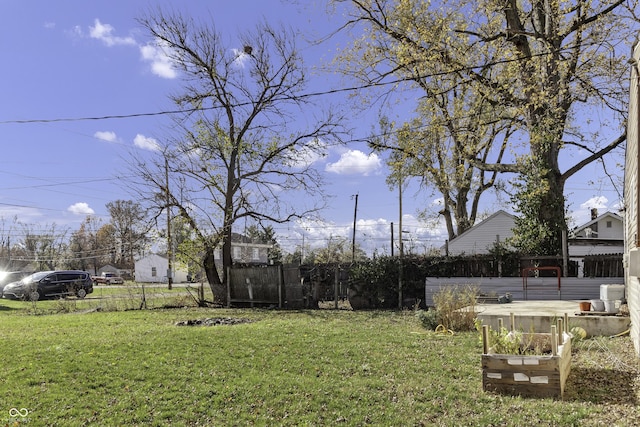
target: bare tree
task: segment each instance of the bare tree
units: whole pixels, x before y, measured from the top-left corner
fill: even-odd
[[[2,216],[0,219],[0,270],[5,270],[9,271],[13,269],[14,266],[12,260],[12,246],[17,243],[15,237],[12,243],[12,236],[19,223],[18,222],[17,216],[14,216],[10,224]]]
[[[116,250],[117,246],[116,239],[116,229],[112,223],[106,223],[98,228],[95,233],[96,245],[99,250],[100,257],[95,260],[101,266],[107,264],[111,264],[115,265],[117,262]]]
[[[68,229],[64,228],[60,229],[55,223],[49,225],[37,226],[24,223],[20,223],[22,238],[18,243],[21,248],[20,260],[29,262],[36,266],[37,270],[53,270],[58,266],[64,266],[65,262],[66,240]]]
[[[80,226],[79,229],[72,233],[69,241],[68,250],[71,258],[68,264],[70,268],[78,269],[88,271],[91,269],[95,275],[103,264],[106,254],[112,251],[108,248],[101,247],[98,232],[100,228],[100,219],[92,215],[88,215]]]
[[[106,204],[110,217],[110,222],[113,227],[115,241],[118,246],[115,252],[117,257],[116,261],[120,266],[133,269],[135,255],[141,253],[144,246],[148,240],[147,236],[148,226],[147,216],[145,211],[139,203],[129,200],[117,200]]]
[[[187,222],[194,232],[208,280],[212,287],[224,283],[226,270],[232,263],[231,239],[233,226],[241,219],[250,218],[256,222],[282,223],[313,214],[322,207],[322,182],[320,174],[313,168],[313,161],[324,154],[328,142],[340,133],[340,119],[331,113],[321,118],[314,117],[303,91],[307,82],[306,72],[296,47],[296,34],[291,30],[262,23],[253,31],[241,35],[236,43],[226,42],[211,23],[203,24],[177,14],[167,14],[157,11],[139,20],[182,73],[184,80],[183,93],[173,97],[173,101],[191,113],[177,121],[183,132],[178,137],[170,138],[156,158],[150,161],[140,159],[132,164],[147,187],[141,194],[156,206],[159,219],[168,207]],[[222,246],[222,276],[218,273],[214,261],[215,249]],[[297,204],[286,203],[283,194]],[[213,294],[223,297],[218,287]]]

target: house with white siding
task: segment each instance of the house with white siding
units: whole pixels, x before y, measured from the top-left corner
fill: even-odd
[[[135,261],[134,278],[136,282],[145,283],[168,283],[168,257],[158,254],[150,254]],[[180,283],[187,282],[187,271],[174,264],[172,268],[173,283]]]
[[[570,231],[568,241],[569,260],[577,262],[578,270],[578,277],[583,277],[585,257],[596,255],[619,255],[624,253],[624,222],[623,218],[615,213],[608,211],[601,215],[598,215],[597,209],[591,209],[591,221]]]
[[[596,209],[592,209],[590,221],[572,230],[568,239],[569,259],[578,262],[578,271],[582,271],[581,265],[583,265],[585,256],[596,255],[622,254],[624,249],[624,222],[622,217],[612,212],[607,212],[599,216]],[[516,217],[500,209],[495,213],[450,241],[442,247],[441,252],[446,255],[479,255],[489,253],[491,248],[497,243],[505,244],[505,240],[512,237]]]
[[[631,317],[631,328],[630,333],[636,352],[640,355],[640,233],[640,181],[638,175],[640,160],[640,153],[639,149],[640,141],[640,44],[637,40],[632,51],[629,109],[626,140],[624,190],[625,244],[624,256],[625,278],[625,293]]]
[[[463,233],[446,243],[441,249],[442,255],[473,255],[488,254],[496,243],[504,244],[506,239],[513,236],[513,229],[515,225],[515,216],[502,210],[499,210],[479,223],[470,228]]]
[[[591,220],[585,224],[572,230],[571,237],[576,240],[597,241],[597,240],[622,242],[624,234],[623,219],[621,216],[609,211],[599,216],[598,215],[597,209],[591,209]]]
[[[612,212],[607,212],[599,216],[597,215],[597,211],[593,208],[591,221],[583,225],[572,230],[569,237],[569,252],[572,257],[583,257],[589,255],[620,254],[624,253],[624,221],[622,217]]]

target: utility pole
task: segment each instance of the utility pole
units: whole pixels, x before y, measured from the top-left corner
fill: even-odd
[[[355,251],[356,231],[356,226],[357,212],[358,198],[358,194],[356,194],[355,197],[355,205],[354,212],[353,227],[352,248],[352,263],[356,262],[355,261]]]
[[[398,281],[399,279],[398,288],[398,307],[401,311],[403,303],[403,283],[404,279],[403,264],[403,258],[404,254],[403,247],[403,233],[402,218],[403,214],[402,205],[402,190],[403,180],[400,176],[399,183],[399,248],[399,270]]]
[[[171,226],[171,215],[170,204],[169,181],[169,174],[168,159],[165,155],[165,174],[166,196],[167,224],[167,252],[168,266],[167,273],[168,285],[168,289],[171,290],[173,281],[172,274],[172,261],[173,253],[172,249]]]

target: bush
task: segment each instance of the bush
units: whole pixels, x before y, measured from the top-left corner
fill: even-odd
[[[431,330],[435,330],[439,324],[439,320],[437,311],[433,309],[429,310],[416,310],[416,317],[421,324],[425,329]]]
[[[438,316],[438,322],[448,330],[459,331],[470,331],[475,330],[476,310],[476,299],[479,293],[479,289],[476,286],[453,286],[444,288],[434,294],[433,300]]]

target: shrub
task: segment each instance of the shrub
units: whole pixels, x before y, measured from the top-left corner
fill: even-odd
[[[433,309],[429,310],[416,310],[416,317],[421,324],[425,329],[431,330],[435,330],[439,324],[439,317],[437,311]]]
[[[446,329],[456,331],[471,331],[475,329],[476,309],[476,299],[480,289],[474,286],[464,285],[466,286],[456,286],[444,287],[434,295],[433,299],[438,317],[439,324],[443,325]]]

